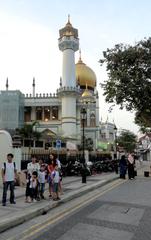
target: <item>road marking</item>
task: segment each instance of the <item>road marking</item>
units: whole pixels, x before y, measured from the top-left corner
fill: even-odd
[[[113,183],[108,189],[104,190],[103,191],[98,193],[94,196],[90,196],[87,200],[83,200],[83,201],[63,211],[62,212],[55,215],[50,219],[47,220],[43,223],[38,223],[24,231],[22,234],[21,240],[25,240],[27,239],[29,240],[29,237],[31,237],[35,234],[36,234],[42,230],[43,230],[50,225],[55,223],[63,218],[68,215],[74,212],[84,206],[93,201],[99,197],[110,191],[116,187],[126,182],[127,181],[120,181],[119,178],[117,182],[117,179],[115,183],[115,180]],[[16,240],[16,237],[12,237],[8,239],[6,240]],[[22,236],[26,234],[28,235],[24,236]],[[97,188],[96,190],[98,190]]]

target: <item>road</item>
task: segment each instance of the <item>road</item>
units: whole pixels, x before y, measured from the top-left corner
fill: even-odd
[[[32,220],[8,231],[1,233],[0,240],[18,240],[20,239],[25,240],[34,240],[32,239],[40,240],[116,240],[151,240],[151,179],[149,178],[140,177],[135,180],[117,180],[102,187],[79,198],[64,204],[46,214]]]

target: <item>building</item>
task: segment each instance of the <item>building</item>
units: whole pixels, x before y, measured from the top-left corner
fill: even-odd
[[[57,138],[65,139],[66,142],[70,142],[79,146],[81,142],[82,129],[80,113],[82,107],[84,106],[87,113],[87,117],[85,123],[85,137],[93,142],[93,149],[97,149],[97,142],[99,138],[99,98],[96,86],[96,76],[92,69],[87,66],[82,60],[80,52],[79,56],[79,60],[75,65],[75,52],[79,50],[79,43],[78,30],[72,26],[69,17],[67,23],[64,28],[59,30],[59,36],[58,45],[63,57],[62,60],[62,74],[58,82],[58,88],[55,94],[48,93],[44,94],[36,94],[36,84],[35,79],[33,79],[32,88],[32,94],[27,94],[25,95],[19,91],[9,91],[8,78],[6,84],[6,91],[0,91],[0,98],[1,103],[0,110],[0,128],[5,129],[11,129],[20,128],[24,126],[24,124],[32,124],[33,122],[37,122],[36,131],[41,132],[43,137],[44,143],[45,144],[50,143],[54,136]],[[43,144],[38,146],[44,147]]]

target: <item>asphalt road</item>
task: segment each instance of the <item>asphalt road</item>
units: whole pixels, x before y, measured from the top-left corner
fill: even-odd
[[[135,180],[118,180],[81,197],[80,198],[65,204],[52,211],[47,214],[30,221],[6,232],[1,234],[0,239],[2,240],[6,239],[13,240],[24,239],[33,240],[33,239],[40,240],[117,240],[151,240],[151,179],[149,178],[140,177]]]

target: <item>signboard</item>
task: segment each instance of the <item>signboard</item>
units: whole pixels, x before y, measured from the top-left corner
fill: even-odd
[[[61,148],[61,140],[56,140],[56,148],[59,149]]]
[[[70,150],[77,150],[77,147],[75,143],[67,141],[66,148]]]
[[[105,142],[98,142],[97,145],[98,150],[99,149],[106,150],[108,149],[108,144]]]

